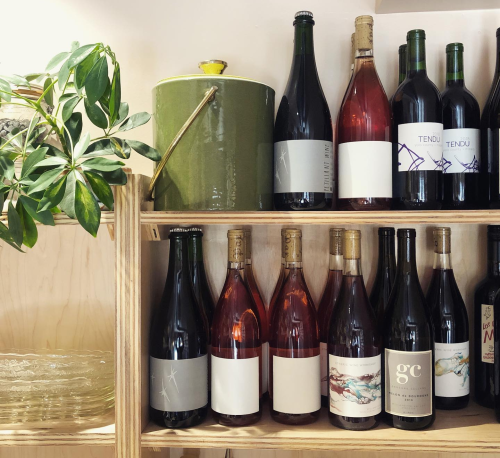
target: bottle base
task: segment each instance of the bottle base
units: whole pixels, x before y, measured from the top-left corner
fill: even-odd
[[[329,411],[329,419],[331,424],[337,427],[348,430],[359,431],[367,430],[375,428],[379,423],[379,415],[370,417],[359,418],[342,416],[334,414]]]
[[[398,429],[407,430],[419,430],[424,429],[429,427],[433,424],[435,419],[435,415],[432,415],[424,417],[404,417],[385,413],[384,420],[386,424],[390,426]]]
[[[274,195],[274,208],[278,211],[331,211],[333,202],[331,194],[319,193],[279,193]]]
[[[231,415],[223,414],[213,411],[213,416],[216,421],[220,424],[224,426],[235,427],[248,426],[253,424],[259,421],[261,417],[262,409],[258,410],[260,411],[251,414],[243,415]]]
[[[459,397],[445,397],[435,396],[435,402],[436,408],[442,410],[457,410],[461,409],[466,408],[469,402],[469,395]]]
[[[442,209],[442,203],[438,201],[426,202],[411,201],[407,200],[399,199],[393,199],[392,210],[438,210]]]
[[[355,199],[339,199],[337,209],[340,211],[384,211],[391,209],[392,198],[357,198]]]
[[[160,411],[150,407],[150,419],[159,426],[170,429],[187,428],[199,425],[206,418],[208,410],[208,404],[201,408],[189,411],[175,412],[168,412]]]
[[[288,425],[305,425],[313,423],[317,421],[319,417],[320,409],[314,412],[303,414],[289,414],[276,411],[271,408],[271,416],[276,422]]]

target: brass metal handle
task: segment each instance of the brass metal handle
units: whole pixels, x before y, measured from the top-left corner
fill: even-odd
[[[157,167],[150,182],[147,197],[148,200],[152,200],[152,196],[154,188],[161,173],[171,155],[183,136],[205,106],[214,99],[214,95],[218,88],[217,86],[212,86],[205,94],[204,98],[201,101],[173,139],[162,158]]]

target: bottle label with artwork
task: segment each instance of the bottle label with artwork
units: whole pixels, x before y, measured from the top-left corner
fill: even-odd
[[[480,130],[471,128],[464,128],[460,129],[447,129],[443,131],[443,173],[479,173],[480,163]]]
[[[487,304],[481,304],[481,329],[482,333],[481,338],[481,361],[485,363],[489,363],[494,364],[494,306]]]
[[[208,362],[207,354],[196,358],[180,360],[167,360],[150,357],[150,403],[151,407],[157,410],[167,412],[174,412],[194,410],[204,407],[208,404]]]
[[[333,142],[320,140],[288,140],[274,143],[274,193],[306,192],[329,193],[333,193]]]
[[[399,172],[419,171],[442,171],[443,157],[443,126],[441,123],[429,122],[422,122],[418,123],[412,123],[400,124],[398,127],[398,168]]]
[[[390,414],[406,417],[423,417],[432,415],[432,397],[433,393],[432,386],[433,382],[432,377],[432,350],[424,351],[400,351],[389,349],[385,349],[385,411]]]
[[[442,397],[459,397],[468,395],[470,391],[469,349],[469,342],[457,343],[450,344],[446,343],[439,343],[435,342],[435,395]]]
[[[381,398],[382,394],[381,389],[381,355],[364,358],[351,358],[335,356],[330,354],[329,359],[330,412],[338,415],[359,418],[374,416],[380,414],[382,407]]]

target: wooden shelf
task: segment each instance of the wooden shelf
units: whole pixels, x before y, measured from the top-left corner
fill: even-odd
[[[410,226],[418,224],[450,224],[454,223],[469,224],[500,224],[500,210],[471,210],[467,211],[395,211],[373,212],[340,212],[336,211],[326,212],[218,212],[214,211],[194,212],[167,212],[141,211],[141,224],[174,225],[192,224],[203,225],[288,225],[292,224],[356,225],[362,224],[383,225],[405,224]]]
[[[377,0],[375,10],[376,14],[387,14],[398,13],[421,12],[448,11],[472,10],[496,9],[500,7],[498,0],[442,0],[438,1],[432,0],[421,0],[417,2],[400,0]]]
[[[249,449],[319,450],[388,452],[393,451],[460,453],[491,453],[500,454],[500,425],[496,421],[492,410],[473,404],[466,409],[459,411],[438,411],[436,422],[430,429],[421,431],[403,431],[381,425],[372,430],[360,432],[343,430],[332,426],[327,417],[326,409],[322,409],[321,418],[315,424],[304,426],[287,426],[276,423],[270,418],[268,405],[264,407],[263,419],[255,425],[241,428],[229,428],[216,424],[211,417],[200,426],[184,430],[166,430],[150,423],[142,435],[142,447],[222,448]]]
[[[54,220],[56,225],[79,225],[78,219],[73,219],[69,218],[66,214],[54,214]],[[101,225],[110,224],[114,224],[114,212],[110,211],[101,211]],[[7,213],[3,212],[0,216],[0,221],[6,224],[7,220]]]

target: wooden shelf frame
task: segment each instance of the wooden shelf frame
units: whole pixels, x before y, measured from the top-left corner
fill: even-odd
[[[53,214],[55,225],[61,225],[65,226],[78,225],[80,224],[77,219],[70,218],[65,214]],[[115,219],[114,212],[110,211],[101,211],[101,225],[106,225],[113,224]],[[0,222],[6,223],[8,218],[7,217],[7,213],[3,212],[0,216]],[[40,224],[37,221],[36,224]]]

